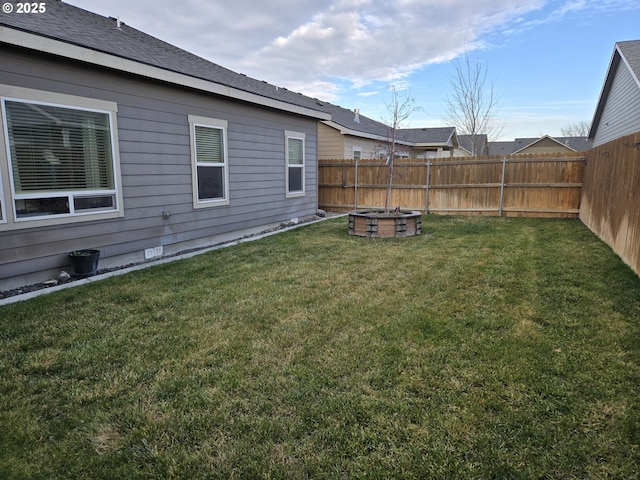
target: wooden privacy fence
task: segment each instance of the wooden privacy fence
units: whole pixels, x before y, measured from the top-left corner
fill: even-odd
[[[438,159],[400,159],[395,161],[392,192],[390,206],[442,214],[555,217],[576,218],[579,213],[585,158],[584,153],[556,154],[500,157],[485,157]],[[319,160],[319,207],[326,210],[338,211],[380,208],[384,207],[388,175],[388,168],[383,160],[341,160]]]
[[[636,273],[640,276],[640,131],[589,150],[587,154],[587,165],[585,171],[580,217],[583,223],[612,248]]]

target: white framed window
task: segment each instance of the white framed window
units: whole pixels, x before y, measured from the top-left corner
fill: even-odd
[[[192,170],[194,204],[195,208],[223,205],[229,205],[228,159],[226,133],[228,124],[225,120],[213,119],[189,115],[189,120],[191,136]]]
[[[3,223],[10,223],[10,228],[56,224],[121,216],[122,195],[119,188],[119,158],[116,146],[117,131],[115,116],[117,109],[116,103],[0,85],[0,92],[9,94],[1,98],[3,133],[2,139],[7,162],[0,162],[0,180],[4,180],[5,189],[0,189],[0,210]]]
[[[360,161],[362,158],[362,147],[353,147],[353,159],[356,161]]]
[[[290,197],[305,196],[305,134],[297,132],[285,131],[286,174],[286,196]]]
[[[3,177],[1,169],[0,170],[0,224],[4,224],[7,223],[6,215],[5,210],[4,194],[4,190]]]

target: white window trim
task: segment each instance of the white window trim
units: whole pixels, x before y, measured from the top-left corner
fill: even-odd
[[[229,167],[227,137],[228,122],[225,120],[215,119],[193,115],[189,115],[188,118],[190,134],[192,173],[193,208],[204,208],[227,205],[230,205],[229,178]],[[200,126],[222,130],[224,163],[222,165],[223,170],[224,192],[224,198],[201,200],[198,197],[198,184],[197,169],[198,165],[196,153],[195,130],[195,126]]]
[[[352,158],[355,159],[355,153],[358,152],[360,153],[360,160],[362,160],[362,147],[358,146],[354,146],[353,148],[352,146]]]
[[[7,224],[7,219],[5,207],[6,199],[4,193],[6,191],[10,191],[10,186],[5,184],[4,179],[6,176],[2,167],[2,162],[0,162],[0,221],[0,225]],[[4,139],[0,143],[4,144]],[[5,134],[1,134],[2,137]],[[2,151],[7,151],[3,149]],[[0,122],[2,122],[1,118]]]
[[[0,223],[0,231],[67,224],[124,217],[123,199],[118,141],[117,115],[118,108],[115,102],[13,86],[0,84],[0,131],[0,193],[2,200],[2,211],[3,217]],[[66,214],[18,219],[15,210],[15,198],[10,158],[10,147],[8,143],[8,129],[4,104],[5,100],[46,105],[81,110],[93,111],[107,114],[109,119],[112,157],[112,165],[114,177],[114,190],[109,192],[115,196],[115,208],[107,211],[86,211]],[[78,196],[91,195],[91,191],[82,191]]]
[[[285,131],[285,194],[287,198],[303,197],[306,193],[306,179],[305,181],[306,173],[306,146],[305,133],[290,131]],[[289,142],[290,139],[302,140],[303,145],[302,152],[302,167],[298,167],[302,169],[302,190],[290,192],[289,189]]]

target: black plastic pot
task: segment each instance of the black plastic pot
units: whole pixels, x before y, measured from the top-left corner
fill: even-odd
[[[78,250],[68,253],[68,257],[70,262],[72,276],[81,278],[93,276],[97,273],[100,250],[86,249],[84,250]]]

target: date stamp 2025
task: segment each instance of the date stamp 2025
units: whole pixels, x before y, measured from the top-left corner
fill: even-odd
[[[46,12],[46,3],[42,2],[22,3],[18,3],[14,4],[9,2],[2,3],[2,12],[6,14],[14,13],[19,14],[40,14]]]

